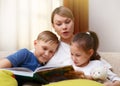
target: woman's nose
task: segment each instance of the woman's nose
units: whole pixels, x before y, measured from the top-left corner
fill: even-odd
[[[62,27],[63,29],[67,29],[67,25],[65,24],[63,24]]]

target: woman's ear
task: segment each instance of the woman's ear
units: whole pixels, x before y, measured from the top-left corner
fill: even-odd
[[[54,29],[54,24],[52,24],[52,28],[53,26],[55,33],[56,31],[55,27]]]
[[[52,24],[53,29],[54,28],[54,24]]]

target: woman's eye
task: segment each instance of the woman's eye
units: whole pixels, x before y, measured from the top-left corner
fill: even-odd
[[[55,25],[60,26],[62,24],[57,24]]]
[[[71,23],[68,21],[69,22],[64,22],[67,24]]]
[[[68,20],[64,23],[68,24],[72,21],[70,20]]]
[[[59,26],[63,24],[59,22],[57,22],[56,21],[55,25]]]

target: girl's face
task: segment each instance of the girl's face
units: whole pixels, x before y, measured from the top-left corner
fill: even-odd
[[[58,35],[62,38],[60,39],[63,40],[67,39],[67,40],[72,38],[74,30],[74,21],[70,18],[61,16],[57,14],[55,14],[54,17],[53,22],[53,26]]]
[[[91,49],[87,52],[86,52],[81,48],[79,48],[77,43],[73,42],[75,43],[71,43],[71,47],[70,48],[71,52],[71,56],[73,61],[76,66],[83,67],[87,65],[89,63],[91,55],[93,54],[93,50]]]
[[[58,45],[58,44],[51,42],[45,42],[41,40],[37,41],[39,40],[35,40],[34,42],[35,52],[36,53],[34,53],[40,63],[44,63],[49,61],[54,54],[57,49]]]

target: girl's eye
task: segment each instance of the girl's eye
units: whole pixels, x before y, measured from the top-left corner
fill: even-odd
[[[80,57],[81,55],[76,54],[76,57]]]
[[[73,56],[72,52],[71,55],[72,56]]]

